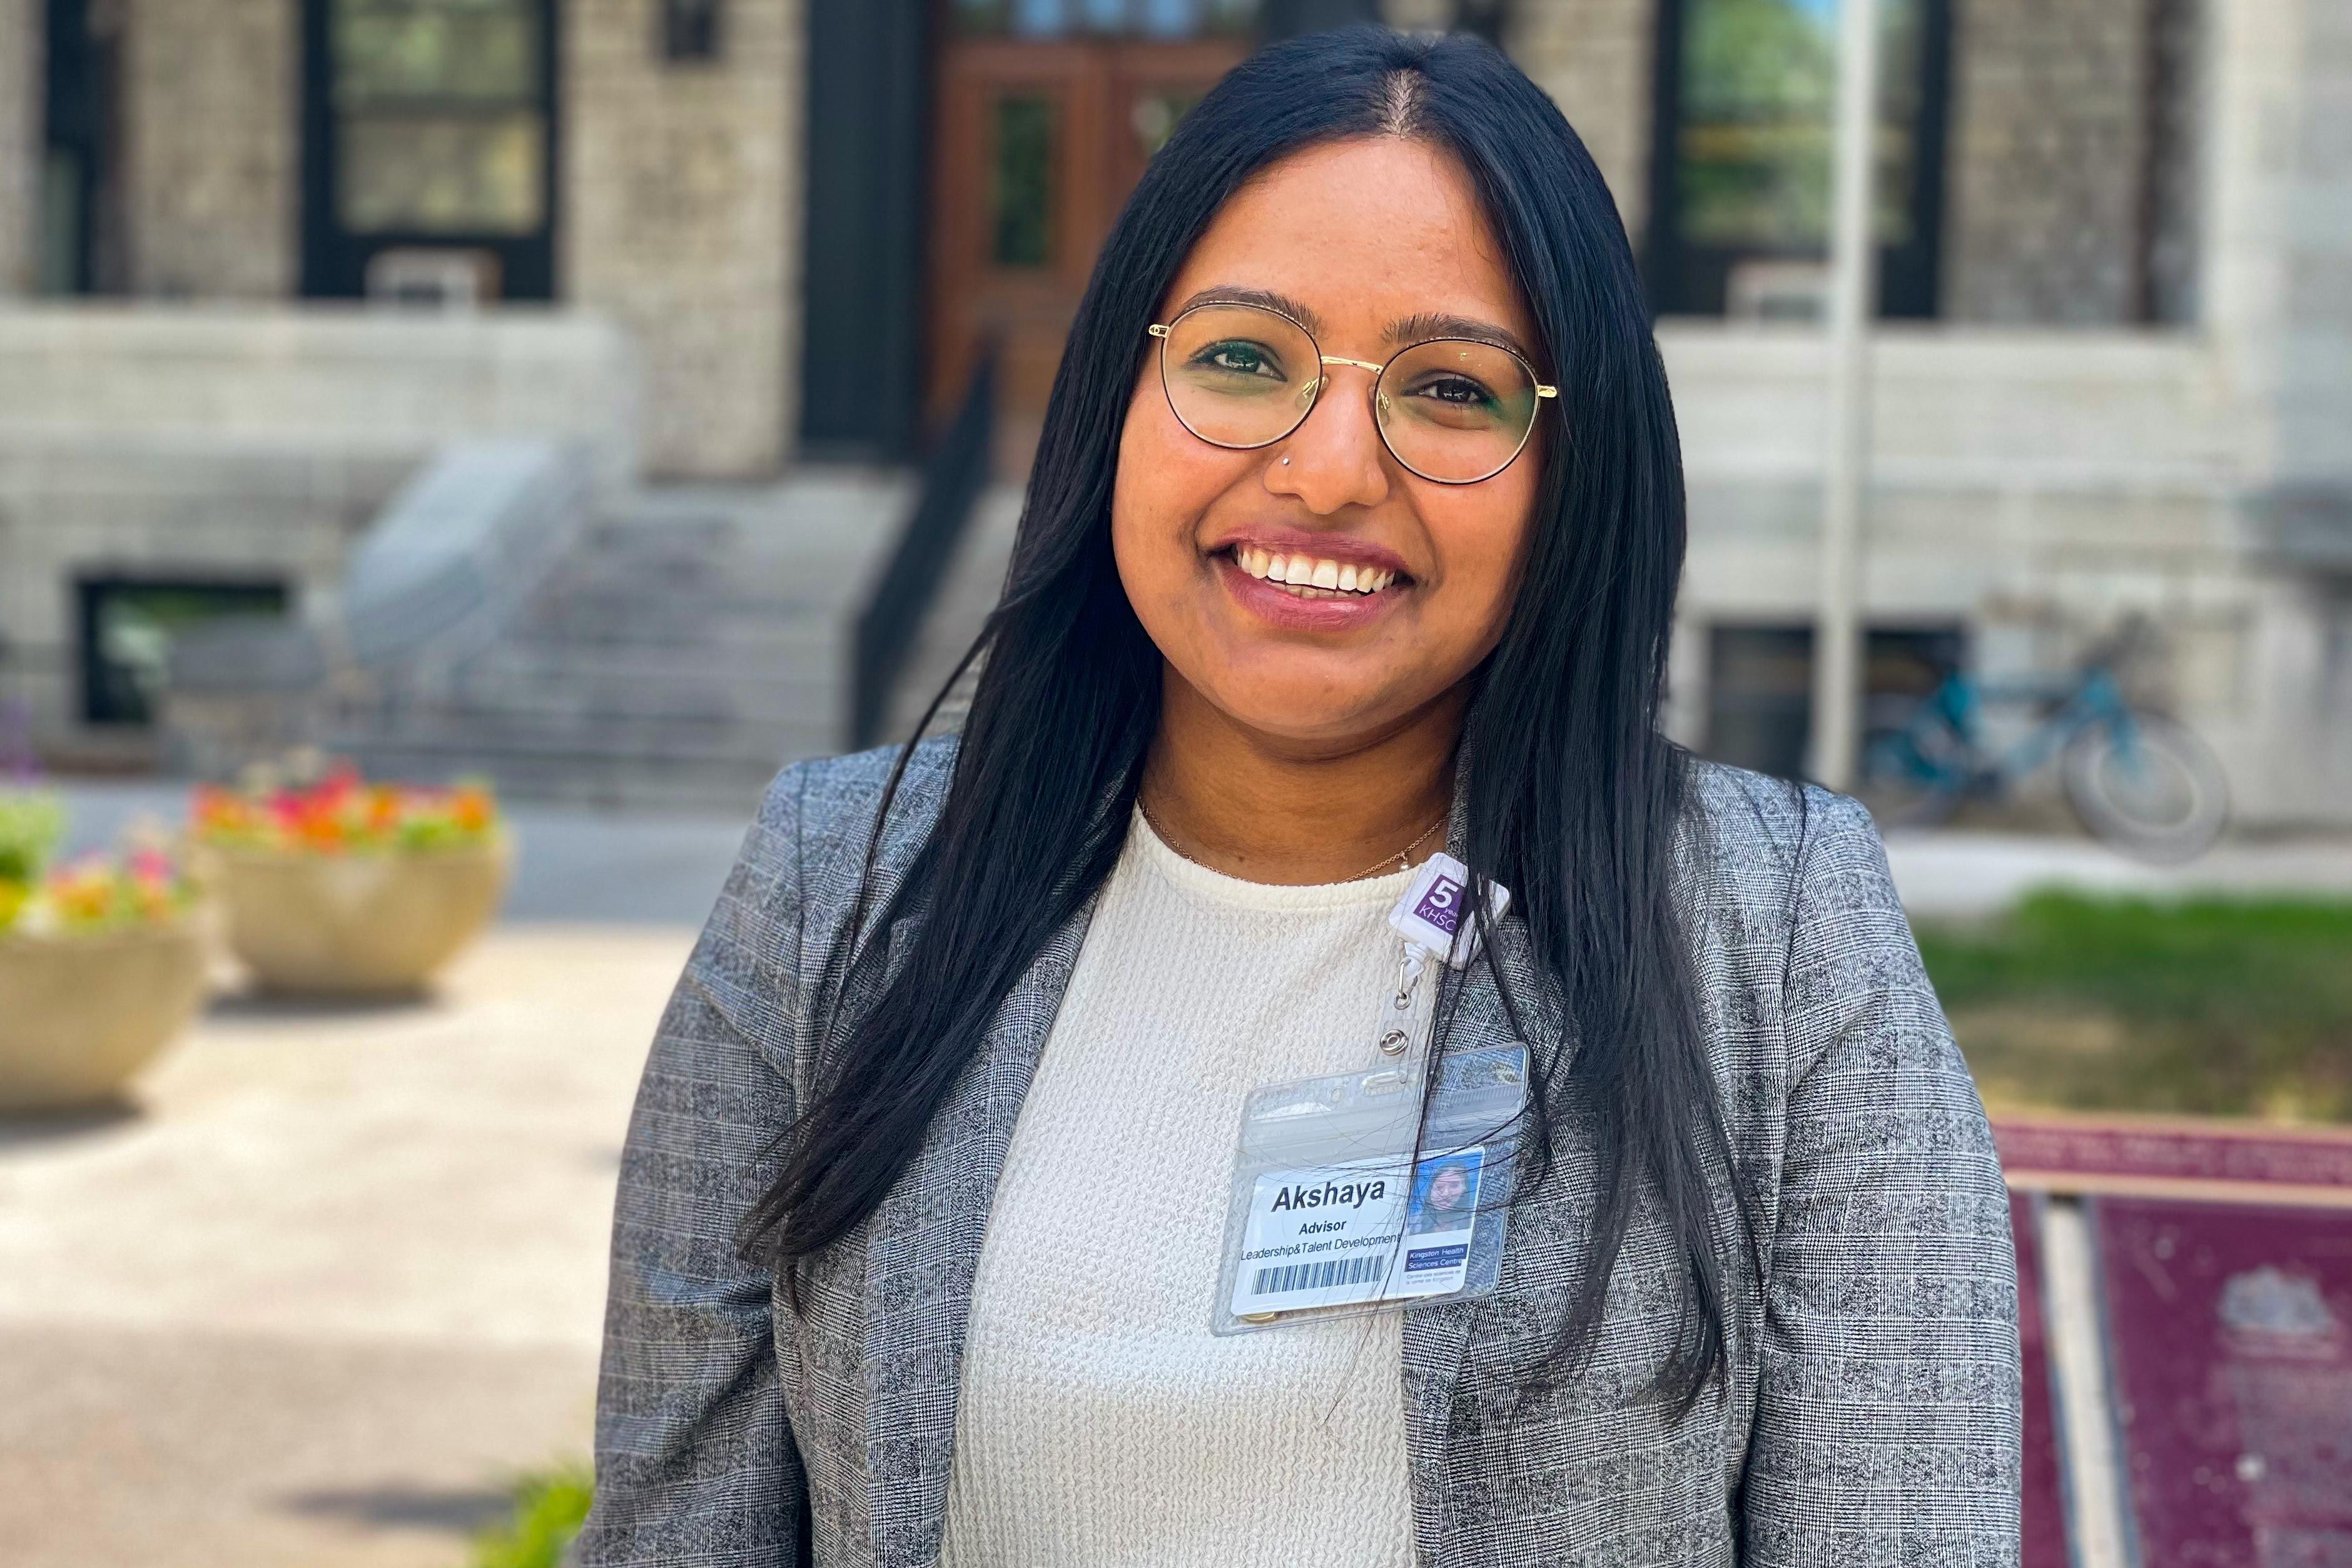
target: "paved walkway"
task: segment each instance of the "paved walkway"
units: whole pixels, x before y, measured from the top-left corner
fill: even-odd
[[[225,1000],[138,1085],[136,1113],[66,1124],[0,1121],[0,1558],[19,1568],[452,1568],[471,1529],[503,1511],[503,1481],[515,1471],[587,1452],[613,1183],[631,1093],[658,1012],[690,944],[686,929],[502,928],[459,964],[435,1001],[389,1009],[320,1010]]]
[[[2087,838],[1952,830],[1890,834],[1887,841],[1890,866],[1907,909],[1914,917],[1979,917],[1997,913],[2028,890],[2061,885],[2095,892],[2165,896],[2273,894],[2352,897],[2352,834],[2227,841],[2190,865],[2165,868],[2133,860]]]

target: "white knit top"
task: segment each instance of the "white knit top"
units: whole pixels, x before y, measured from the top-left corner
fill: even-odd
[[[1209,1332],[1242,1103],[1254,1087],[1376,1062],[1373,1026],[1402,948],[1384,921],[1411,873],[1342,884],[1276,887],[1228,878],[1175,855],[1139,818],[1099,902],[1012,1140],[978,1266],[961,1377],[942,1563],[945,1568],[1295,1568],[1306,1563],[1403,1568],[1413,1561],[1396,1312],[1217,1337]]]

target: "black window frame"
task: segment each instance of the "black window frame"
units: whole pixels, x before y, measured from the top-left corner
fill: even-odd
[[[76,709],[80,723],[87,728],[134,732],[155,729],[158,715],[146,707],[144,696],[127,702],[117,701],[124,687],[110,674],[121,668],[107,656],[102,635],[102,606],[113,596],[142,591],[215,594],[240,603],[242,608],[225,608],[218,619],[295,620],[299,611],[296,584],[283,577],[230,573],[99,570],[75,575],[70,583],[78,685]]]
[[[558,71],[562,6],[554,0],[530,0],[540,11],[539,65],[544,89],[545,136],[541,173],[541,224],[530,235],[401,232],[354,234],[341,227],[336,205],[337,124],[332,103],[333,63],[330,37],[331,0],[301,0],[301,176],[302,240],[301,294],[307,298],[352,298],[364,297],[367,265],[379,253],[395,248],[489,252],[499,262],[499,300],[551,301],[558,297],[555,266],[562,128],[562,91]]]
[[[1701,246],[1686,242],[1681,234],[1676,151],[1680,143],[1685,7],[1689,0],[1656,0],[1648,216],[1641,267],[1655,316],[1724,316],[1730,267],[1746,259],[1822,259],[1822,252],[1775,252]],[[1935,319],[1940,312],[1941,260],[1950,130],[1954,0],[1919,0],[1921,27],[1919,121],[1915,133],[1912,188],[1908,194],[1909,236],[1900,245],[1880,246],[1875,312],[1882,319]]]

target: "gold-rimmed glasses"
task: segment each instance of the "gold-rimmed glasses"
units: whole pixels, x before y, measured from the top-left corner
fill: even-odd
[[[1466,338],[1438,338],[1407,344],[1382,364],[1323,354],[1309,330],[1286,313],[1260,305],[1209,301],[1146,329],[1159,341],[1161,381],[1171,411],[1189,432],[1213,444],[1240,451],[1268,446],[1289,436],[1309,417],[1336,365],[1370,371],[1375,423],[1387,449],[1406,470],[1432,482],[1459,486],[1488,479],[1507,468],[1527,445],[1541,402],[1558,395],[1517,352],[1497,343]]]

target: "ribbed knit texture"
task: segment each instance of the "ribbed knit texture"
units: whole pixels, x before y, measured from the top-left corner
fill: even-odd
[[[1098,905],[1013,1134],[980,1256],[961,1377],[942,1563],[945,1568],[1295,1568],[1305,1563],[1405,1568],[1413,1555],[1395,1312],[1219,1338],[1209,1332],[1242,1103],[1254,1087],[1374,1064],[1373,1028],[1402,949],[1384,920],[1411,874],[1325,886],[1279,887],[1233,880],[1176,856],[1139,818]]]

